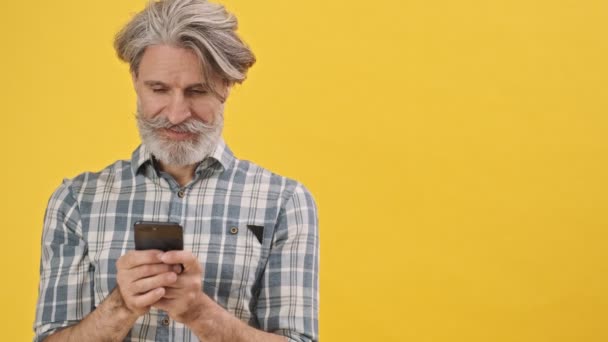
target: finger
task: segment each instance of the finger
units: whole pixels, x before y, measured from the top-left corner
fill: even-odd
[[[180,291],[176,289],[170,288],[172,287],[167,287],[166,289],[165,287],[165,292],[162,298],[163,299],[176,299],[180,298]]]
[[[161,287],[169,286],[173,284],[177,279],[177,275],[173,272],[166,272],[158,275],[146,278],[140,279],[132,283],[130,287],[131,294],[142,294],[154,289]]]
[[[186,272],[200,269],[200,265],[198,260],[196,256],[194,256],[191,252],[187,251],[169,251],[164,253],[161,257],[162,262],[169,264],[182,264],[184,269],[183,271]]]
[[[172,286],[169,286],[165,287],[165,294],[163,295],[163,299],[184,299],[184,292],[183,288],[179,288]]]
[[[185,273],[187,274],[180,275],[174,283],[165,286],[167,293],[171,293],[173,299],[175,291],[179,291],[181,294],[174,296],[177,297],[183,297],[183,293],[194,293],[202,291],[202,284],[200,275],[193,273]]]
[[[178,276],[176,281],[172,283],[165,286],[167,291],[168,290],[172,289],[177,290],[186,288],[190,288],[193,282],[187,275],[182,275]]]
[[[160,287],[137,296],[133,298],[133,302],[136,307],[141,308],[145,308],[151,306],[157,302],[162,298],[165,293],[165,288]]]
[[[131,269],[141,265],[148,264],[160,263],[163,252],[159,250],[151,250],[137,251],[133,250],[128,252],[117,260],[117,268],[124,269]]]
[[[141,265],[129,270],[131,277],[136,280],[153,276],[163,273],[172,272],[179,274],[177,271],[180,271],[179,267],[175,267],[178,265],[169,265],[162,263],[158,263],[156,264],[149,264]]]

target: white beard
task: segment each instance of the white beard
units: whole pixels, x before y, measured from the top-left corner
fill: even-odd
[[[157,115],[152,118],[145,118],[139,110],[136,116],[139,132],[143,143],[151,152],[156,159],[165,164],[176,166],[183,166],[196,164],[207,157],[212,153],[220,139],[223,128],[223,107],[215,117],[213,124],[206,124],[199,120],[191,118],[177,125],[171,124],[167,118],[161,115]],[[176,141],[168,139],[158,130],[163,128],[170,128],[176,131],[193,133],[195,136],[193,138],[181,141]]]

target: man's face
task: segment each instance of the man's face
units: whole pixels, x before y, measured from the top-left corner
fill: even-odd
[[[202,160],[211,153],[221,135],[223,124],[223,103],[209,88],[205,81],[202,66],[196,54],[190,50],[166,45],[153,45],[146,49],[140,63],[137,75],[133,75],[134,86],[138,97],[138,126],[143,142],[158,160],[169,165],[190,165]],[[226,85],[219,89],[215,89],[222,97],[226,97],[229,89]],[[214,79],[214,84],[224,85],[219,79]]]

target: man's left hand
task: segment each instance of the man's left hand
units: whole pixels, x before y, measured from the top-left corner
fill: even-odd
[[[178,276],[176,282],[166,287],[166,294],[157,302],[153,306],[167,312],[171,318],[178,322],[183,323],[187,325],[198,318],[201,312],[205,296],[202,290],[202,278],[203,270],[196,256],[188,251],[169,251],[164,253],[161,259],[163,263],[173,265],[182,265],[183,270]]]

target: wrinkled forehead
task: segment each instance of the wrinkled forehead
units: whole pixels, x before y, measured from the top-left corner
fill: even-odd
[[[217,84],[221,79],[211,68],[204,65],[202,60],[194,50],[187,48],[161,44],[157,45],[150,45],[145,49],[138,67],[137,77],[146,80],[157,80],[165,82],[186,83]]]

